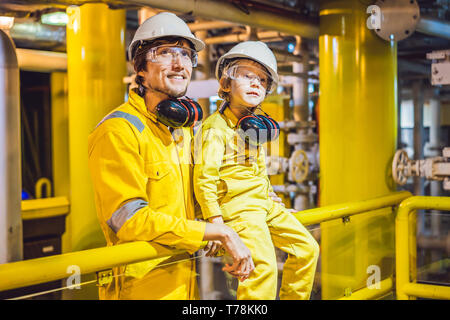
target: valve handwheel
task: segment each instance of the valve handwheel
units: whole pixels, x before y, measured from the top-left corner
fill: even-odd
[[[299,183],[303,182],[306,178],[308,174],[309,168],[309,163],[307,155],[303,150],[296,150],[293,154],[291,159],[292,163],[292,171],[293,169],[292,175],[295,182]]]
[[[411,167],[410,160],[406,151],[404,150],[398,150],[395,154],[393,161],[392,168],[392,172],[394,181],[398,184],[401,185],[405,185],[409,176],[411,176]]]

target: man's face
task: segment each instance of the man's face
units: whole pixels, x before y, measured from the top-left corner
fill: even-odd
[[[179,55],[177,55],[168,63],[155,62],[151,61],[147,61],[147,71],[143,70],[139,72],[139,75],[143,76],[145,85],[153,90],[171,97],[179,97],[184,96],[191,79],[192,71],[192,63],[188,62]],[[157,45],[163,47],[181,47],[190,49],[189,42],[185,40],[181,40],[177,44],[161,43]]]

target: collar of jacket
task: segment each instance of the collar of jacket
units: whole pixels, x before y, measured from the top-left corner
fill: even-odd
[[[148,111],[147,107],[143,98],[136,93],[134,89],[130,89],[129,92],[129,103],[134,107],[142,114],[146,117],[153,121],[154,123],[158,123],[157,116],[153,113]]]
[[[224,107],[224,109],[222,113],[226,121],[228,126],[233,129],[235,128],[237,123],[239,120],[233,113],[229,107],[228,103],[227,105],[222,107]]]

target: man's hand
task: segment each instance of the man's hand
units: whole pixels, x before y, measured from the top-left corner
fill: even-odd
[[[247,279],[255,267],[252,259],[250,250],[245,245],[237,233],[231,228],[224,224],[216,223],[207,223],[203,240],[219,240],[220,242],[233,260],[233,265],[226,265],[223,270],[240,279],[241,282]]]
[[[204,249],[205,253],[206,256],[211,257],[215,256],[222,251],[223,251],[223,247],[221,242],[218,240],[213,240],[208,242]],[[212,223],[224,224],[224,222],[222,216],[215,216],[208,219],[209,222]]]

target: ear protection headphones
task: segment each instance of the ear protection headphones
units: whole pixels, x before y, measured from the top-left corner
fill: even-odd
[[[243,139],[247,142],[253,145],[257,145],[262,144],[266,142],[275,140],[279,137],[280,129],[279,124],[259,107],[258,107],[265,115],[258,115],[251,112],[251,114],[245,116],[240,119],[237,124],[238,132]],[[222,113],[229,104],[225,104],[221,107],[220,112]]]
[[[173,98],[167,99],[162,101],[156,106],[155,113],[159,121],[167,126],[174,128],[174,129],[182,127],[189,127],[195,125],[195,123],[201,121],[203,117],[203,112],[201,106],[196,102],[190,98],[186,97],[186,99]]]

